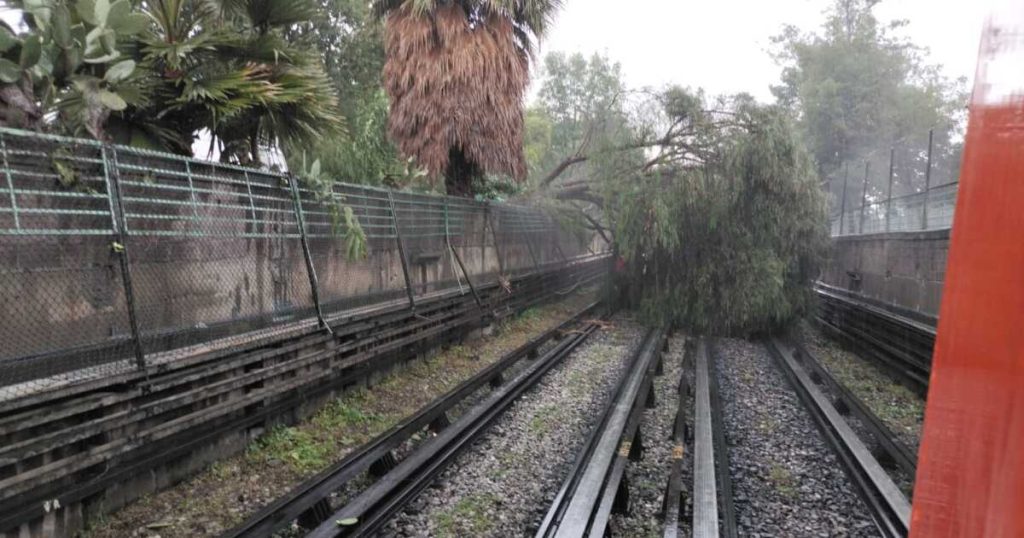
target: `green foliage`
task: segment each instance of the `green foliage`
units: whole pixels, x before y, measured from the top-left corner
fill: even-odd
[[[250,452],[250,457],[268,462],[272,460],[286,463],[295,470],[302,473],[316,471],[326,466],[329,462],[332,447],[328,444],[319,442],[309,431],[291,427],[277,427],[260,439]]]
[[[924,149],[929,129],[936,129],[936,147],[951,155],[936,155],[940,159],[950,157],[959,150],[953,140],[961,122],[966,99],[963,79],[952,81],[942,76],[939,66],[926,64],[924,50],[895,35],[908,22],[900,20],[884,26],[871,12],[878,0],[837,0],[829,13],[822,32],[806,34],[791,26],[774,38],[776,59],[783,67],[781,84],[772,89],[779,102],[793,111],[802,135],[823,176],[833,173],[844,163],[863,159],[872,151],[882,154],[878,168],[888,167],[888,149],[893,145],[915,144],[919,154],[907,154],[901,165],[923,169]],[[838,196],[842,186],[840,181],[832,187]],[[896,178],[911,176],[897,171]],[[879,192],[885,185],[873,185]]]
[[[758,105],[746,95],[719,101],[720,109],[706,112],[701,95],[674,88],[661,97],[666,122],[687,135],[662,138],[668,143],[652,161],[656,166],[638,168],[629,176],[606,177],[605,190],[618,248],[628,266],[622,280],[623,292],[652,323],[676,323],[696,333],[747,334],[777,328],[806,311],[812,299],[810,286],[827,241],[825,200],[811,162],[785,112],[777,107]]]
[[[488,535],[496,523],[491,515],[493,511],[501,502],[501,498],[493,493],[485,492],[469,494],[459,499],[452,508],[437,515],[434,520],[436,531],[439,537],[476,536]]]
[[[322,164],[323,174],[339,182],[389,187],[401,189],[424,183],[426,174],[411,161],[401,159],[394,147],[387,139],[386,130],[388,109],[387,100],[382,90],[360,97],[359,103],[349,103],[352,109],[346,119],[348,133],[341,133],[320,139],[310,150]],[[297,148],[286,151],[290,165],[294,168],[297,158],[305,153]]]
[[[75,135],[86,134],[102,139],[190,155],[194,135],[201,129],[209,129],[223,144],[223,161],[259,164],[259,148],[284,143],[301,144],[342,129],[334,92],[313,49],[291,44],[283,36],[295,25],[317,16],[317,4],[311,0],[280,2],[269,0],[157,0],[138,3],[131,0],[26,0],[9,2],[23,12],[27,30],[17,35],[11,28],[0,25],[0,124],[45,129]],[[50,120],[52,111],[59,111],[59,121]]]
[[[578,53],[569,56],[556,52],[545,56],[542,82],[538,96],[538,103],[528,109],[526,115],[524,142],[529,172],[529,185],[536,187],[562,162],[571,157],[595,153],[625,144],[632,134],[625,110],[626,92],[620,65],[599,54],[588,59]],[[559,176],[559,183],[585,179],[593,175],[594,163],[576,165]]]
[[[285,147],[285,155],[294,169],[304,153],[311,152],[321,161],[323,174],[340,182],[405,188],[425,184],[425,173],[409,160],[402,159],[387,136],[388,101],[381,84],[381,71],[384,61],[382,26],[371,13],[369,4],[358,0],[318,0],[321,16],[293,28],[286,36],[290,42],[313,47],[322,54],[326,73],[339,97],[339,109],[344,117],[347,130],[319,138],[313,146]]]
[[[328,210],[331,216],[332,230],[333,234],[343,237],[347,259],[353,260],[364,259],[368,254],[367,240],[365,232],[351,207],[343,204],[344,197],[334,193],[333,188],[334,181],[323,175],[320,160],[314,160],[307,169],[305,155],[303,153],[302,166],[298,175],[305,185],[313,190],[318,203]]]
[[[0,84],[4,86],[0,106],[0,124],[26,128],[38,128],[50,111],[59,110],[62,120],[71,131],[84,130],[96,137],[102,137],[104,123],[109,115],[145,101],[142,89],[144,84],[136,69],[136,62],[124,55],[125,41],[131,41],[146,28],[146,17],[134,11],[130,0],[35,0],[30,2],[11,2],[12,7],[22,10],[28,31],[18,34],[5,25],[0,26]]]
[[[534,105],[526,109],[524,117],[524,154],[531,179],[535,182],[540,175],[546,172],[545,166],[549,165],[548,158],[552,151],[554,124],[549,112],[542,106]]]
[[[276,2],[269,0],[163,0],[143,3],[140,8],[154,23],[141,42],[141,59],[157,80],[152,106],[130,110],[120,118],[118,137],[123,141],[147,140],[150,144],[189,154],[195,132],[206,127],[222,142],[221,160],[243,164],[260,164],[260,147],[307,144],[341,130],[343,121],[338,113],[336,95],[313,47],[290,43],[285,36],[293,26],[318,14],[314,1]]]

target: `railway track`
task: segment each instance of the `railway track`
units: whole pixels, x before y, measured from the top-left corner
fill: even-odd
[[[900,449],[896,440],[866,408],[843,388],[805,351],[786,340],[772,337],[766,343],[768,349],[815,423],[827,444],[836,455],[859,495],[865,503],[876,526],[883,536],[895,538],[907,536],[909,529],[910,503],[864,442],[849,425],[825,390],[833,391],[843,410],[855,413],[870,428],[881,427],[875,431],[878,442],[887,439],[894,458],[898,461]]]
[[[482,310],[472,297],[453,291],[440,292],[418,303],[414,313],[401,301],[330,316],[331,334],[305,322],[268,331],[234,336],[214,343],[178,351],[165,359],[155,355],[147,372],[133,371],[113,376],[100,376],[73,384],[57,381],[38,392],[4,401],[0,417],[0,533],[43,519],[74,518],[75,506],[98,502],[109,488],[155,473],[168,480],[180,479],[174,463],[199,452],[235,432],[259,431],[270,421],[301,405],[323,399],[373,373],[412,358],[433,346],[461,338],[491,312],[514,312],[551,296],[551,289],[564,287],[565,280],[590,281],[601,277],[604,259],[582,260],[564,267],[517,277],[514,295],[494,284],[478,289],[488,309]],[[55,501],[63,508],[59,515],[44,508]]]
[[[802,343],[788,338],[784,343],[793,350],[793,356],[806,370],[811,380],[830,395],[837,410],[842,416],[853,416],[862,424],[875,443],[876,453],[880,453],[911,478],[915,476],[917,453],[909,447],[859,398],[833,376],[823,365]]]
[[[683,472],[687,442],[691,441],[691,433],[688,428],[686,419],[691,405],[692,387],[687,378],[685,371],[689,366],[689,360],[692,356],[690,341],[687,346],[682,366],[683,373],[680,378],[677,390],[678,403],[673,422],[672,435],[672,456],[668,473],[668,478],[663,500],[662,512],[663,516],[663,538],[676,538],[679,534],[680,517],[683,511]]]
[[[906,385],[922,396],[926,395],[931,366],[931,357],[935,342],[936,332],[934,324],[885,309],[844,292],[840,289],[818,284],[815,289],[820,301],[816,322],[827,334],[856,350],[858,354],[874,361]]]
[[[248,537],[267,536],[295,520],[300,520],[308,530],[308,537],[360,536],[372,534],[407,504],[495,421],[520,396],[534,385],[599,328],[598,323],[581,321],[598,307],[595,303],[564,322],[504,356],[498,361],[404,421],[352,453],[338,464],[310,479],[224,536],[229,537]],[[332,494],[359,475],[376,467],[384,469],[376,482],[338,509],[332,508],[328,500]],[[395,462],[392,450],[432,423],[439,432],[400,462]],[[496,387],[491,393],[450,425],[447,412],[486,384]],[[528,357],[536,360],[507,382],[501,383],[505,372]],[[557,342],[541,355],[538,351],[552,340]]]
[[[614,395],[609,401],[598,425],[592,430],[570,472],[562,485],[536,534],[537,537],[561,537],[604,536],[613,509],[628,503],[628,483],[622,480],[629,458],[638,458],[642,440],[637,436],[645,407],[654,405],[650,398],[652,381],[659,366],[660,356],[665,340],[665,330],[653,329],[647,332],[641,345],[632,359]]]

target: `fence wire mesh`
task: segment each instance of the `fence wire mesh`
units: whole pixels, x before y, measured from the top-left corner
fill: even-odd
[[[317,326],[319,319],[366,305],[422,298],[433,293],[490,284],[587,253],[591,241],[541,209],[338,184],[326,193],[295,181],[287,175],[77,139],[0,129],[0,155],[3,167],[0,196],[0,401],[111,375],[141,375],[145,368],[219,346],[227,346],[297,328]]]
[[[827,178],[831,194],[832,210],[831,232],[833,236],[948,229],[952,226],[957,194],[959,165],[962,145],[952,140],[948,133],[938,134],[934,131],[904,139],[890,148],[869,152],[862,158],[842,165]]]

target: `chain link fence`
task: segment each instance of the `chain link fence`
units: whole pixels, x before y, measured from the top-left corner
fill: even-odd
[[[475,294],[475,287],[497,283],[557,263],[565,263],[585,253],[593,242],[540,209],[340,184],[323,193],[287,175],[78,139],[0,129],[0,337],[0,400],[150,367],[218,345],[229,345],[237,335],[272,335],[295,327],[323,325],[339,312],[390,302],[414,303],[432,294],[454,290]]]
[[[933,130],[923,135],[902,140],[891,148],[870,152],[863,158],[843,165],[827,178],[831,194],[832,211],[831,234],[837,236],[947,229],[952,226],[958,189],[958,176],[962,144],[949,141],[949,135],[940,136]]]

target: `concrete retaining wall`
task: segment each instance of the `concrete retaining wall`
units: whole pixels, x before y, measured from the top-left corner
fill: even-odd
[[[927,317],[938,317],[946,268],[950,234],[950,230],[879,234],[834,237],[828,262],[823,269],[820,279],[823,283],[850,291],[870,300]]]

